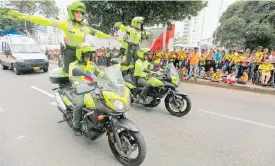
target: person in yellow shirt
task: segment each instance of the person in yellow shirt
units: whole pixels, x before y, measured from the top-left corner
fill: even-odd
[[[170,52],[169,53],[169,61],[170,63],[174,63],[176,59],[176,56],[174,51]],[[174,65],[175,67],[175,64]]]
[[[246,84],[248,81],[248,72],[246,71],[244,71],[242,77],[241,78],[236,80],[237,83],[240,84]]]
[[[259,66],[259,69],[261,73],[261,82],[263,85],[267,85],[267,84],[269,80],[271,75],[271,71],[275,69],[274,68],[272,64],[270,63],[268,59],[267,58],[264,62],[264,63]]]
[[[202,70],[200,69],[205,68],[206,62],[206,60],[207,54],[204,49],[203,49],[201,53],[199,64],[199,70]]]
[[[223,65],[223,69],[229,71],[229,64],[231,60],[235,55],[234,54],[235,50],[230,50],[228,54],[225,55],[222,59]]]
[[[178,53],[179,58],[178,56],[179,60],[179,67],[182,68],[182,65],[186,63],[183,62],[185,61],[187,57],[186,53],[183,49],[183,47],[182,50],[179,50]]]
[[[154,68],[153,66],[154,71],[157,71],[161,66],[161,62],[162,52],[159,51],[155,56],[154,61],[153,60]]]
[[[244,59],[243,56],[243,52],[242,51],[238,51],[238,54],[233,57],[232,60],[234,65],[235,71],[235,75],[237,78],[238,74],[238,73],[240,69],[241,64]]]
[[[211,79],[209,80],[212,82],[216,82],[220,83],[222,80],[222,74],[220,70],[218,68],[217,71],[213,74]]]
[[[257,62],[256,60],[257,65],[260,65],[264,54],[262,51],[263,51],[263,47],[261,46],[259,46],[256,52],[256,56],[258,57]]]

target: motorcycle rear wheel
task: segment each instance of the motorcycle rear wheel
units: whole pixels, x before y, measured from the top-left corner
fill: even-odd
[[[140,132],[138,132],[138,133],[125,130],[123,130],[123,131],[119,133],[119,135],[122,145],[123,149],[123,152],[120,150],[118,150],[114,137],[110,137],[112,136],[108,135],[108,140],[110,148],[112,152],[117,159],[122,165],[129,166],[138,166],[143,163],[143,162],[145,159],[147,150],[146,149],[146,144],[144,138]],[[131,153],[137,150],[138,148],[138,154],[136,158],[132,159],[128,158],[127,156],[129,152]],[[127,148],[127,151],[125,151],[124,152],[125,148]],[[128,148],[130,147],[131,149]],[[123,153],[124,153],[124,155],[122,154]]]
[[[173,96],[169,95],[167,95],[165,99],[165,106],[168,112],[174,116],[179,117],[180,117],[184,116],[190,112],[191,108],[191,101],[188,96],[182,96],[182,99],[176,98],[177,102],[181,102],[182,105],[183,103],[183,106],[179,109],[180,108],[175,108],[177,107],[176,104],[178,104],[174,102]],[[186,101],[186,107],[183,111],[184,103],[182,102]]]

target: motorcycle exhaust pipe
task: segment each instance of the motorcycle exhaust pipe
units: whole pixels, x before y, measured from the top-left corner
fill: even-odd
[[[58,109],[64,114],[66,113],[67,108],[64,102],[63,101],[61,96],[59,92],[55,92],[55,98],[57,105]]]

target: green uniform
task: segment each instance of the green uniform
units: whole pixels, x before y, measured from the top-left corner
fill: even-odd
[[[137,53],[138,48],[141,41],[143,35],[146,36],[150,35],[148,34],[150,33],[142,32],[136,28],[131,27],[127,27],[121,24],[122,23],[118,23],[115,25],[119,27],[121,31],[126,32],[129,34],[129,38],[128,45],[126,53],[126,60],[121,63],[121,64],[125,66],[129,66],[133,58],[134,58],[134,62],[136,58],[135,57]]]
[[[106,66],[109,67],[110,66],[111,54],[110,49],[106,49]]]
[[[78,22],[70,20],[59,20],[49,19],[37,16],[31,16],[20,13],[16,11],[11,11],[9,15],[13,15],[18,16],[19,19],[21,19],[29,21],[35,24],[38,24],[46,26],[51,26],[59,29],[63,31],[65,35],[66,39],[66,51],[65,51],[63,60],[64,64],[64,72],[68,72],[69,67],[70,63],[75,61],[76,60],[75,53],[76,47],[80,45],[81,43],[85,41],[85,38],[87,34],[88,34],[101,38],[112,38],[112,37],[92,28],[87,26],[82,22]]]
[[[135,69],[134,76],[138,78],[137,81],[137,85],[145,87],[142,90],[141,94],[139,95],[144,99],[145,99],[147,95],[147,93],[151,86],[150,85],[146,80],[147,74],[147,73],[143,71],[146,71],[148,64],[149,63],[145,60],[138,59],[135,64]]]
[[[121,46],[120,51],[118,55],[114,56],[114,58],[119,58],[120,56],[124,56],[125,54],[126,49],[127,51],[128,46],[128,42],[125,40],[116,40],[122,44],[122,48]],[[123,61],[127,60],[125,59],[127,58],[123,59]]]
[[[82,112],[82,108],[86,105],[84,105],[84,95],[81,95],[73,94],[73,102],[75,105],[75,110],[73,114],[73,124],[74,128],[80,128],[80,124]],[[86,80],[85,81],[84,76],[73,76],[72,73],[73,69],[76,68],[82,68],[84,72],[86,68],[86,65],[83,63],[79,63],[78,60],[69,65],[69,78],[73,86],[74,86],[81,83],[88,83],[90,82]],[[91,70],[96,76],[101,77],[102,77],[104,73],[92,62],[91,63]],[[94,98],[95,100],[95,95],[91,92],[88,93],[92,93],[92,95]]]

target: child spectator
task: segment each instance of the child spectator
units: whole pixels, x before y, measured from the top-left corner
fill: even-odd
[[[228,71],[224,70],[222,73],[222,77],[225,78],[228,76]]]
[[[234,84],[236,82],[235,73],[233,70],[226,78],[223,78],[223,82],[225,83]]]
[[[222,80],[222,75],[220,70],[218,68],[216,72],[216,73],[213,74],[211,79],[209,80],[212,82],[216,82],[220,83]]]
[[[213,74],[214,74],[214,68],[212,67],[209,68],[211,69],[207,72],[206,73],[204,79],[209,80],[211,79]]]
[[[243,72],[243,76],[235,82],[239,83],[237,84],[246,84],[248,80],[248,73],[249,72],[245,71]]]
[[[202,67],[200,73],[199,72],[199,77],[200,79],[204,79],[205,75],[205,69],[206,68]]]
[[[188,74],[187,69],[185,65],[179,72],[180,72],[180,75],[182,79],[187,79],[188,77],[187,72]]]

